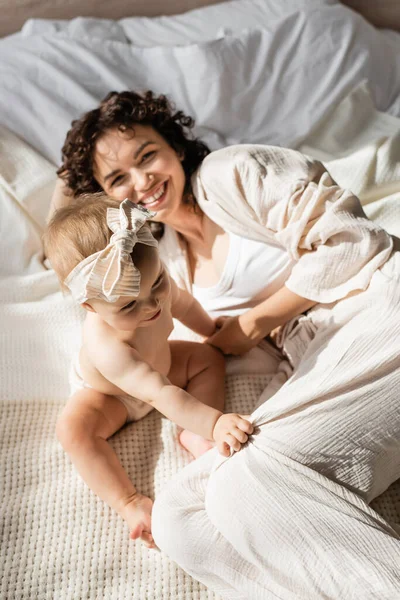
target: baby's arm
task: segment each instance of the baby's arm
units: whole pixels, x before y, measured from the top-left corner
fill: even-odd
[[[204,404],[182,389],[172,384],[167,377],[162,375],[141,359],[136,350],[123,343],[113,340],[108,349],[107,357],[100,355],[95,365],[107,379],[126,393],[139,399],[151,405],[181,427],[199,435],[206,439],[216,441],[221,450],[224,442],[237,451],[241,444],[247,440],[247,436],[243,436],[243,432],[252,433],[253,428],[249,422],[238,415],[228,415],[234,418],[230,419],[220,411]],[[220,424],[216,426],[221,418]],[[225,426],[221,427],[222,422]]]
[[[77,391],[69,400],[59,418],[56,431],[59,440],[86,484],[104,501],[127,521],[133,539],[140,538],[150,547],[154,545],[151,533],[151,516],[152,500],[138,493],[123,468],[116,454],[107,440],[125,424],[127,416],[127,409],[119,400],[91,389]]]
[[[207,337],[213,334],[215,330],[215,323],[208,314],[202,307],[198,301],[188,292],[178,287],[173,279],[170,276],[171,288],[171,308],[172,316],[180,321],[189,328],[195,332]]]

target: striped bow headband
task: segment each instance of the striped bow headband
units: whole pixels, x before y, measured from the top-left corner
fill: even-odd
[[[140,271],[135,267],[131,256],[134,246],[139,243],[155,247],[159,244],[152,235],[145,223],[156,214],[125,199],[118,208],[107,208],[107,223],[113,234],[106,248],[86,258],[77,265],[66,278],[65,283],[75,300],[79,303],[83,303],[90,299],[101,299],[111,303],[124,296],[138,296],[140,289]]]

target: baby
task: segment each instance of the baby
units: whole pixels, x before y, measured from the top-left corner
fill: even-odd
[[[155,214],[126,200],[120,203],[102,194],[85,195],[71,205],[56,212],[44,236],[45,251],[62,284],[87,311],[81,349],[72,370],[73,392],[57,423],[57,436],[80,474],[92,490],[120,514],[127,522],[133,539],[140,538],[150,547],[154,545],[151,533],[151,499],[137,492],[107,440],[128,421],[139,420],[154,407],[183,429],[180,442],[196,457],[210,448],[215,441],[220,453],[226,456],[238,450],[252,432],[253,426],[239,414],[223,414],[224,398],[224,360],[219,351],[206,344],[182,341],[167,341],[173,327],[173,317],[205,337],[213,333],[215,326],[210,317],[190,294],[178,288],[166,271],[160,259],[157,244],[146,221]]]

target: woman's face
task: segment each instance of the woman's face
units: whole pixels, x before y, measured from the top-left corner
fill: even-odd
[[[185,176],[180,157],[162,136],[150,126],[135,125],[133,130],[121,132],[117,129],[108,130],[96,143],[94,157],[94,175],[97,181],[108,195],[120,201],[126,198],[151,210],[158,211],[154,221],[168,222],[170,216],[181,206],[185,184]]]

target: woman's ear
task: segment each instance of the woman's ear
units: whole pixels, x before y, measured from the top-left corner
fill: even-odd
[[[84,309],[90,312],[96,312],[94,308],[87,302],[85,302],[80,305],[84,308]]]

